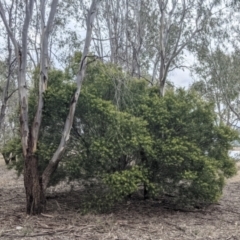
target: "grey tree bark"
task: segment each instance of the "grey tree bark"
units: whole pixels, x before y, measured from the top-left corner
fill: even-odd
[[[42,175],[40,175],[38,168],[38,160],[36,154],[37,146],[42,118],[42,112],[44,104],[43,96],[47,88],[49,64],[49,58],[48,54],[49,50],[49,39],[53,26],[54,18],[57,10],[58,0],[52,0],[50,11],[47,22],[45,25],[46,0],[41,0],[40,4],[41,20],[41,39],[40,62],[39,92],[37,109],[33,123],[29,123],[28,114],[28,101],[26,77],[27,58],[29,45],[28,36],[29,27],[33,13],[34,0],[30,0],[25,3],[25,14],[23,26],[21,43],[18,43],[6,19],[2,2],[0,0],[0,15],[13,45],[18,62],[18,90],[20,106],[20,118],[21,138],[24,160],[24,182],[26,193],[26,210],[27,214],[38,214],[45,210],[45,193],[51,176],[56,169],[68,142],[73,121],[76,107],[80,93],[82,84],[85,74],[87,60],[92,37],[92,30],[97,8],[101,0],[92,0],[91,6],[88,12],[87,21],[87,30],[84,48],[77,78],[77,88],[71,100],[69,111],[62,134],[62,137],[59,146]]]

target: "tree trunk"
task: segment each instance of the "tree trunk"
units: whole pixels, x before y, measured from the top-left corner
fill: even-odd
[[[39,173],[38,166],[38,160],[36,156],[31,153],[28,153],[25,159],[24,172],[24,182],[26,194],[26,213],[30,215],[34,215],[39,214],[45,210],[46,202],[45,196],[45,192],[43,189],[42,184],[42,180]]]
[[[1,131],[4,122],[6,107],[6,101],[7,103],[6,98],[4,95],[1,108],[0,113],[0,129]]]
[[[160,97],[164,97],[165,93],[165,82],[164,81],[160,81],[160,85],[159,90]]]

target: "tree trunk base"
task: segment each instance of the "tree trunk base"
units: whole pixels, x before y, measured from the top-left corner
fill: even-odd
[[[38,160],[36,156],[31,155],[26,157],[25,161],[24,170],[24,182],[26,194],[26,213],[29,215],[36,215],[41,213],[45,211],[46,206],[46,202],[45,193],[43,189],[41,176],[39,176],[38,165]]]

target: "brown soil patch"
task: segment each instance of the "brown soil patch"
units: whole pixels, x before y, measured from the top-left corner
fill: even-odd
[[[212,239],[227,240],[240,239],[240,211],[239,207],[240,199],[240,173],[235,177],[229,180],[227,186],[225,187],[223,197],[219,203],[208,208],[192,212],[185,212],[169,210],[160,205],[155,202],[147,201],[130,201],[112,210],[111,213],[94,215],[95,214],[81,215],[79,205],[80,197],[79,192],[74,191],[70,192],[61,192],[61,186],[51,190],[51,196],[56,196],[49,199],[47,212],[43,215],[30,217],[24,213],[25,207],[24,190],[22,177],[17,178],[14,171],[7,170],[3,162],[0,158],[0,239],[49,239],[53,240],[62,239],[77,239],[100,240],[104,239],[133,240],[176,240],[199,239],[203,240]]]

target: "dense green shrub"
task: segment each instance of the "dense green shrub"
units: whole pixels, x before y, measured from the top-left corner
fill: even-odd
[[[231,143],[238,135],[228,127],[218,123],[214,110],[213,104],[203,101],[195,93],[182,90],[169,90],[163,98],[159,97],[157,89],[153,87],[149,87],[144,81],[131,78],[115,66],[96,61],[89,67],[79,100],[68,146],[61,162],[51,181],[51,185],[58,183],[61,179],[94,181],[101,185],[105,188],[104,201],[97,202],[101,207],[109,206],[144,187],[149,196],[162,196],[166,194],[173,196],[172,201],[183,206],[214,202],[218,200],[221,195],[225,178],[230,177],[236,172],[235,163],[228,155],[228,151],[231,147]],[[52,70],[49,75],[49,87],[44,97],[45,104],[39,144],[37,154],[39,161],[39,170],[44,169],[56,149],[61,137],[61,133],[68,110],[68,105],[75,88],[73,78],[76,71],[73,62],[65,72]],[[20,139],[15,139],[6,145],[3,151],[7,152],[16,151],[19,156]],[[30,114],[33,114],[36,103],[33,96],[35,89],[30,95]],[[22,170],[23,162],[19,160],[16,166],[20,174]],[[75,60],[80,57],[76,55]]]
[[[175,196],[174,201],[183,204],[194,204],[197,202],[213,202],[217,200],[221,194],[224,183],[224,178],[232,176],[236,171],[235,164],[232,159],[228,156],[228,151],[231,147],[231,141],[237,137],[236,133],[226,126],[216,124],[216,117],[212,104],[200,100],[196,94],[187,92],[183,90],[173,92],[168,92],[164,98],[161,98],[156,94],[151,93],[139,106],[137,114],[142,116],[148,123],[148,129],[151,135],[153,142],[153,149],[154,155],[147,158],[146,162],[147,168],[151,171],[150,180],[155,183],[159,184],[163,192]]]

